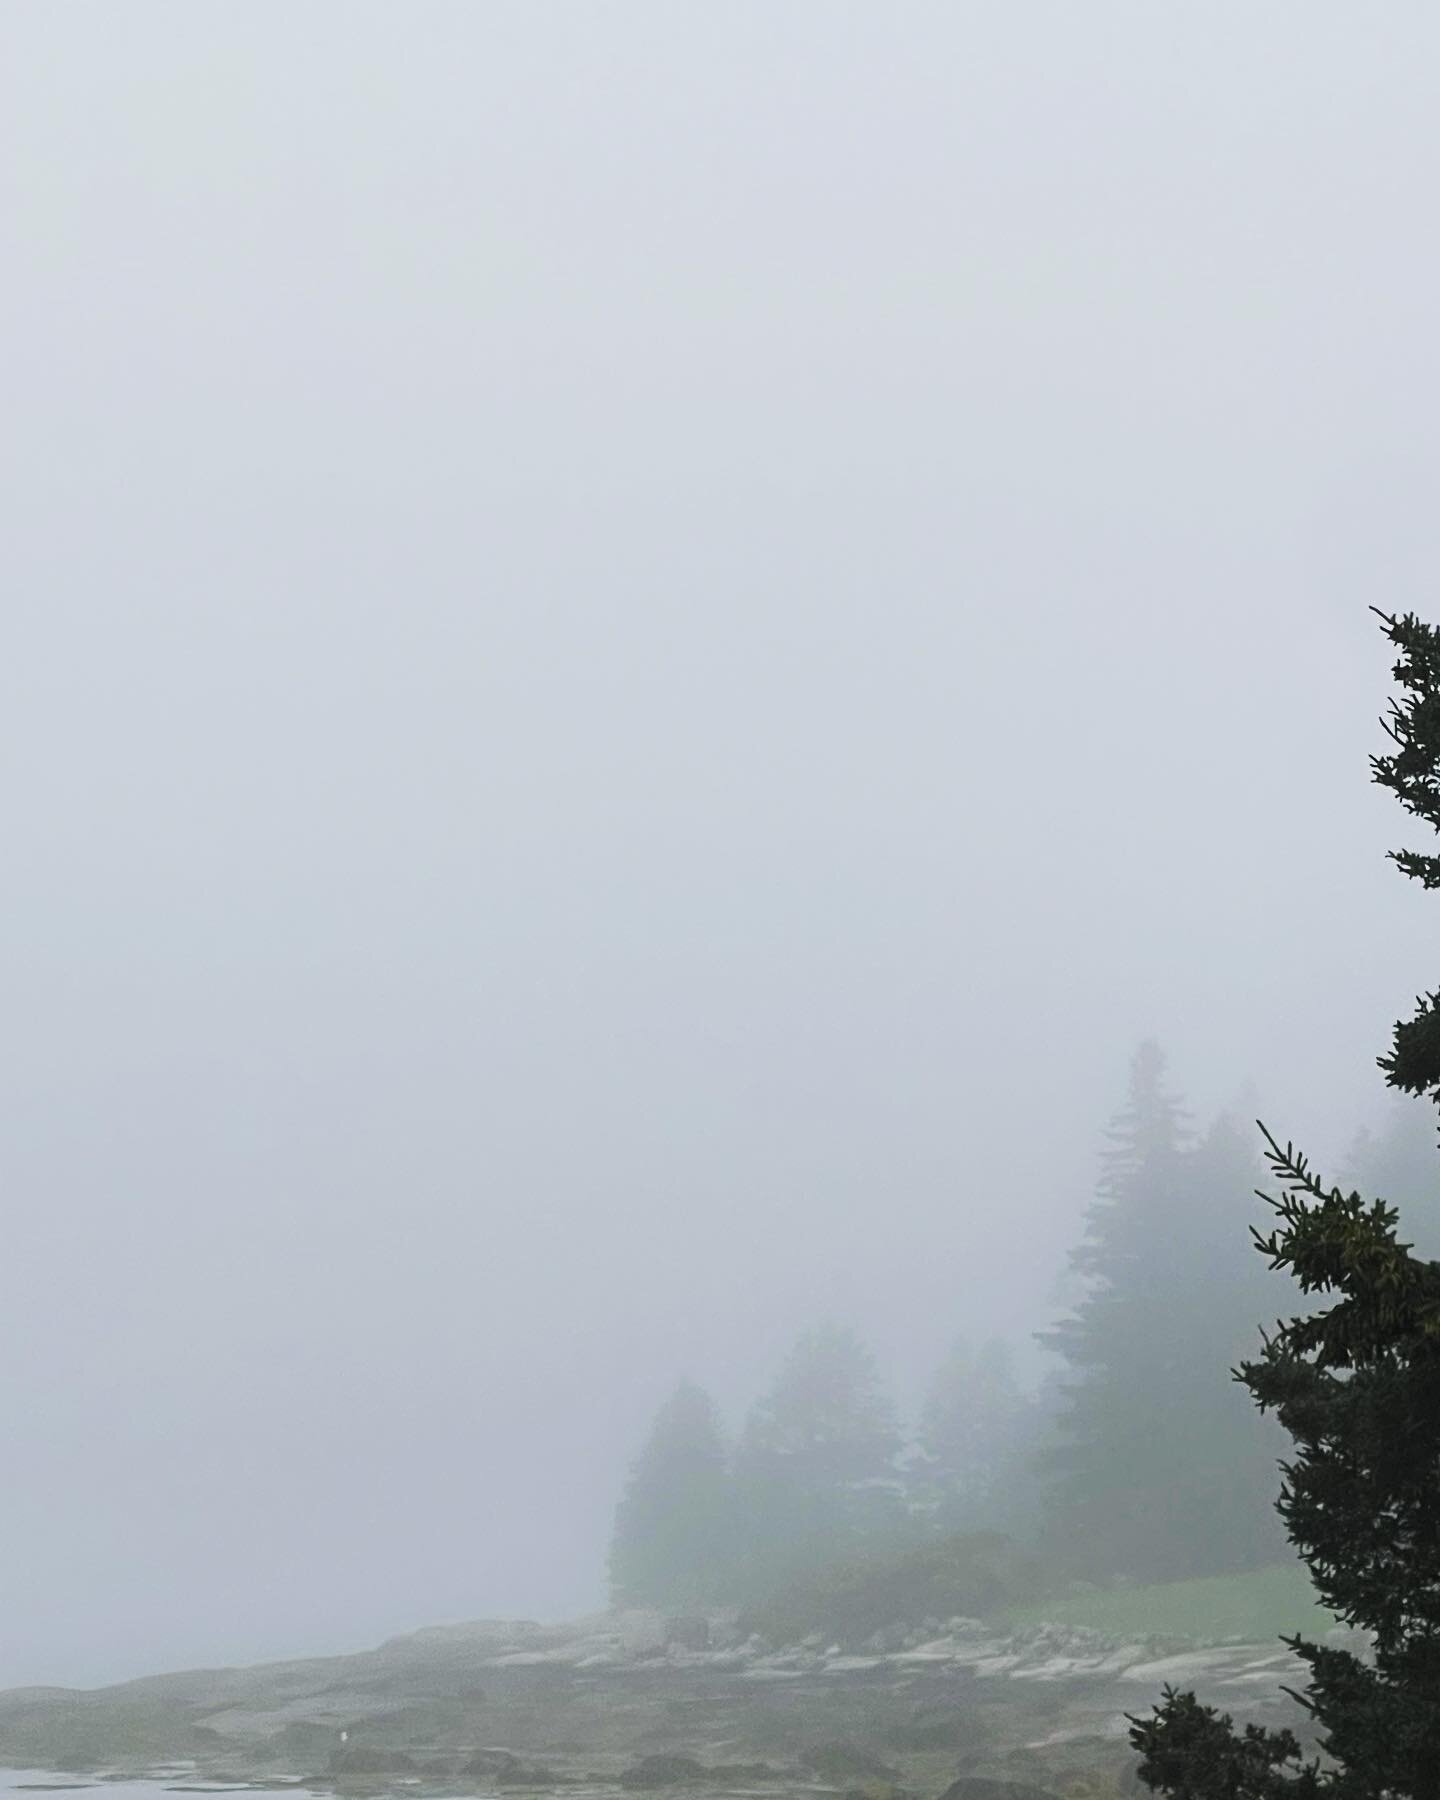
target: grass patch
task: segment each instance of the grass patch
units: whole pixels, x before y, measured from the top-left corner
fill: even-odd
[[[1120,1638],[1158,1636],[1214,1641],[1260,1642],[1291,1633],[1320,1638],[1337,1622],[1317,1601],[1304,1567],[1287,1563],[1248,1573],[1149,1585],[1074,1592],[1007,1610],[1005,1620],[1015,1627],[1050,1622],[1086,1627]]]

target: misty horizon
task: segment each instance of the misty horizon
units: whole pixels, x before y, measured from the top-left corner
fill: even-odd
[[[0,1684],[92,1684],[172,1668],[347,1650],[447,1619],[567,1617],[601,1609],[614,1501],[655,1409],[684,1374],[712,1391],[733,1428],[801,1329],[827,1318],[855,1327],[906,1413],[954,1337],[1008,1339],[1032,1381],[1135,1045],[1156,1037],[1197,1124],[1242,1104],[1330,1172],[1391,1107],[1374,1063],[1427,967],[1426,903],[1384,860],[1413,835],[1368,778],[1393,658],[1367,608],[1435,616],[1435,251],[1422,228],[1440,157],[1430,84],[1440,17],[1406,8],[1375,24],[1337,6],[1047,9],[825,6],[212,4],[10,8],[0,27],[5,207],[8,881],[4,1282]]]

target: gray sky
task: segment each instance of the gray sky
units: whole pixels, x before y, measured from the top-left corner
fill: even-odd
[[[4,1238],[0,1253],[0,1681],[94,1681],[169,1665],[358,1646],[413,1624],[485,1614],[555,1615],[597,1604],[613,1490],[655,1403],[685,1369],[737,1415],[797,1328],[826,1313],[854,1319],[907,1397],[955,1329],[1023,1334],[1044,1321],[1134,1040],[1157,1032],[1201,1112],[1255,1080],[1273,1124],[1331,1158],[1383,1096],[1372,1058],[1434,966],[1434,909],[1381,861],[1407,828],[1366,779],[1389,662],[1366,605],[1435,610],[1440,15],[1432,5],[681,3],[8,0],[0,9],[3,408]]]

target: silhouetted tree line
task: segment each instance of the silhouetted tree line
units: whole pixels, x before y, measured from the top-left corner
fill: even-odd
[[[1291,1730],[1245,1725],[1174,1689],[1131,1732],[1143,1784],[1181,1800],[1430,1800],[1440,1793],[1440,1262],[1434,1218],[1412,1207],[1423,1241],[1401,1239],[1398,1201],[1434,1199],[1434,1141],[1403,1101],[1382,1133],[1356,1140],[1346,1189],[1323,1182],[1300,1151],[1265,1134],[1273,1228],[1247,1231],[1254,1164],[1247,1136],[1226,1119],[1193,1136],[1150,1044],[1134,1060],[1128,1102],[1112,1126],[1098,1191],[1070,1267],[1081,1292],[1071,1314],[1043,1338],[1065,1363],[1053,1411],[1040,1534],[1071,1568],[1154,1579],[1248,1568],[1278,1553],[1277,1520],[1309,1569],[1322,1605],[1367,1635],[1368,1651],[1286,1638],[1308,1670],[1299,1700],[1314,1726],[1314,1755]],[[893,1415],[875,1392],[872,1364],[848,1332],[805,1338],[728,1463],[711,1408],[706,1413],[712,1474],[726,1487],[727,1531],[744,1530],[743,1481],[760,1477],[757,1495],[786,1495],[769,1555],[784,1562],[788,1530],[860,1544],[904,1518],[911,1529],[941,1517],[954,1494],[983,1492],[991,1479],[988,1440],[968,1428],[993,1409],[978,1363],[937,1377],[920,1444],[898,1477]],[[1385,722],[1393,748],[1372,760],[1374,777],[1414,816],[1440,833],[1440,627],[1382,614],[1401,691]],[[1394,1091],[1440,1105],[1440,992],[1426,992],[1395,1026],[1391,1050],[1378,1061]],[[641,1518],[668,1515],[660,1428],[621,1508],[616,1588],[640,1598],[647,1543]],[[1292,1280],[1305,1305],[1254,1342],[1279,1275]],[[1440,853],[1399,850],[1392,860],[1426,890],[1440,889]],[[1251,1341],[1235,1375],[1260,1412],[1237,1408],[1225,1374],[1235,1359],[1237,1334]],[[1278,1482],[1271,1422],[1288,1438]],[[968,1427],[952,1430],[958,1393]],[[938,1450],[932,1420],[945,1420]]]
[[[1229,1374],[1282,1305],[1284,1285],[1251,1250],[1250,1227],[1261,1211],[1253,1193],[1262,1176],[1249,1126],[1225,1115],[1198,1132],[1167,1085],[1161,1049],[1146,1042],[1134,1057],[1126,1100],[1107,1130],[1099,1183],[1069,1268],[1073,1307],[1040,1341],[1057,1357],[1055,1371],[1035,1394],[1018,1383],[1008,1345],[957,1341],[932,1378],[912,1431],[905,1433],[868,1350],[851,1329],[830,1323],[803,1333],[731,1442],[712,1397],[686,1380],[661,1407],[617,1508],[609,1568],[617,1603],[684,1608],[757,1602],[826,1567],[894,1554],[961,1533],[1000,1530],[1039,1551],[1057,1575],[1099,1582],[1164,1580],[1255,1569],[1289,1554],[1274,1503],[1284,1433],[1252,1408]],[[1380,1133],[1361,1133],[1350,1156],[1355,1177],[1396,1195],[1423,1192],[1434,1151],[1422,1122],[1402,1108]]]
[[[908,1442],[869,1351],[851,1329],[827,1323],[804,1333],[789,1352],[768,1391],[752,1407],[734,1444],[727,1441],[714,1400],[693,1382],[683,1382],[662,1406],[617,1509],[611,1556],[612,1590],[618,1603],[679,1606],[753,1602],[816,1570],[921,1543],[938,1534],[993,1525],[1006,1509],[1030,1461],[1034,1406],[1016,1383],[1004,1345],[987,1343],[974,1353],[958,1342],[934,1377],[914,1436]]]
[[[1249,1249],[1249,1223],[1258,1213],[1252,1194],[1260,1173],[1248,1130],[1224,1116],[1199,1135],[1189,1130],[1184,1109],[1166,1087],[1163,1056],[1148,1042],[1134,1058],[1127,1103],[1110,1127],[1099,1187],[1070,1267],[1081,1294],[1071,1314],[1041,1338],[1064,1362],[1051,1441],[1046,1450],[1045,1545],[1058,1565],[1085,1578],[1153,1581],[1244,1570],[1284,1556],[1284,1540],[1271,1506],[1281,1441],[1235,1389],[1228,1372],[1277,1305],[1276,1280]]]

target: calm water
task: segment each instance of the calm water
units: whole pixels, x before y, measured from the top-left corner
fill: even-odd
[[[316,1792],[293,1783],[274,1785],[214,1782],[178,1764],[142,1779],[109,1777],[103,1774],[63,1774],[51,1769],[0,1769],[0,1800],[65,1800],[65,1796],[89,1796],[91,1800],[175,1800],[182,1796],[245,1796],[247,1800],[316,1800]],[[566,1788],[566,1800],[614,1800],[613,1788],[577,1786]],[[390,1793],[406,1800],[418,1800],[413,1790],[421,1784],[416,1778],[396,1777]],[[737,1800],[736,1789],[717,1789],[713,1795],[702,1789],[696,1791],[695,1800]],[[775,1791],[769,1789],[755,1800],[775,1800]],[[810,1790],[804,1789],[807,1799],[813,1800]]]
[[[267,1796],[296,1795],[295,1786],[267,1787],[211,1783],[179,1767],[148,1779],[114,1779],[99,1775],[64,1775],[51,1770],[0,1769],[0,1795],[7,1800],[45,1800],[45,1796],[92,1794],[95,1800],[173,1800],[177,1793],[208,1794],[242,1794],[265,1800]]]

